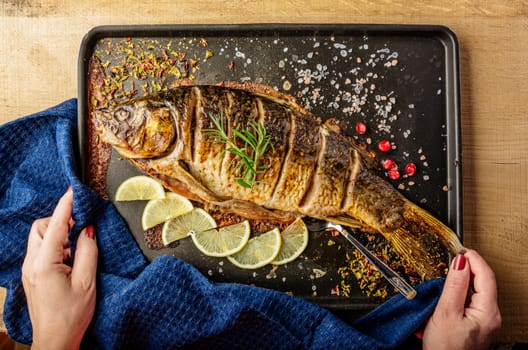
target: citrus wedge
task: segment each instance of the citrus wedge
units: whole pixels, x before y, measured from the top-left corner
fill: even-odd
[[[276,228],[258,236],[249,239],[247,243],[241,251],[232,255],[227,257],[228,260],[236,266],[243,269],[256,269],[265,266],[275,259],[279,252],[281,247],[281,235],[279,230]]]
[[[301,218],[297,218],[294,222],[289,225],[285,230],[281,232],[282,240],[281,248],[278,255],[271,263],[275,265],[281,265],[292,261],[299,257],[308,245],[309,236],[307,228],[305,224]]]
[[[246,220],[239,223],[216,229],[201,231],[196,231],[190,234],[197,249],[207,256],[220,257],[224,257],[238,252],[247,244],[250,234],[250,229],[249,222]]]
[[[146,205],[142,217],[142,225],[144,231],[159,224],[183,214],[190,212],[193,208],[192,203],[186,198],[175,193],[167,192],[165,198],[150,200]]]
[[[209,230],[216,227],[216,222],[207,212],[200,208],[194,208],[189,212],[181,215],[164,223],[162,230],[162,241],[164,245],[167,245],[174,241],[182,239],[194,233]]]
[[[126,201],[145,200],[160,199],[165,197],[165,191],[162,185],[156,180],[147,176],[134,176],[122,182],[115,193],[115,201]]]

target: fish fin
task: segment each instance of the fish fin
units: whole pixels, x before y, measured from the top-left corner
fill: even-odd
[[[192,199],[202,202],[217,202],[225,200],[227,199],[225,198],[217,196],[208,189],[191,174],[178,162],[171,163],[170,175],[166,175],[158,173],[155,168],[151,168],[151,160],[135,159],[128,159],[132,164],[149,175],[160,179],[167,187],[169,189],[175,192],[180,193],[188,198],[189,195],[192,195]],[[178,179],[176,180],[169,180],[170,179]]]
[[[395,250],[403,259],[408,262],[425,281],[433,278],[441,277],[441,271],[434,259],[425,247],[420,240],[405,230],[399,228],[387,234],[382,232],[383,236],[391,243]]]
[[[251,202],[233,199],[212,203],[225,210],[241,216],[248,219],[267,221],[273,221],[283,223],[288,223],[293,221],[297,215],[293,213],[277,210],[270,210]]]
[[[392,244],[395,249],[406,261],[412,265],[421,276],[425,280],[441,276],[441,270],[437,265],[438,261],[432,255],[427,248],[428,245],[439,243],[445,246],[451,254],[463,253],[466,250],[455,233],[449,228],[425,210],[410,202],[406,202],[405,205],[403,225],[389,232],[381,232],[386,239]]]
[[[427,211],[410,202],[407,202],[405,207],[404,216],[411,224],[413,223],[417,224],[422,223],[422,225],[426,227],[425,231],[429,234],[439,237],[443,244],[449,249],[450,253],[454,255],[465,252],[466,248],[462,244],[459,238],[452,230],[437,219]]]
[[[245,218],[259,220],[267,220],[281,222],[291,222],[295,218],[294,214],[287,212],[275,210],[269,210],[251,202],[217,196],[208,189],[189,173],[182,164],[177,164],[172,166],[172,172],[170,176],[159,174],[148,165],[148,161],[131,159],[130,160],[134,165],[145,172],[149,175],[157,178],[169,189],[190,199],[205,204],[209,203],[217,206],[224,210],[241,216]]]
[[[263,96],[268,99],[270,99],[282,105],[284,105],[291,109],[302,113],[312,115],[306,109],[298,104],[293,96],[286,94],[276,90],[270,86],[253,82],[246,82],[244,83],[232,81],[224,81],[215,85],[232,89],[243,90],[254,94]]]

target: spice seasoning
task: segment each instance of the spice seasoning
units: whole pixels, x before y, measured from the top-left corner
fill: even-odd
[[[346,265],[340,267],[337,271],[341,278],[341,281],[331,289],[330,294],[345,297],[350,296],[351,286],[357,284],[363,294],[381,302],[398,293],[382,276],[370,262],[358,251],[352,248],[346,248],[350,250],[346,255]],[[408,265],[393,249],[383,236],[377,233],[366,234],[358,232],[353,232],[354,236],[370,250],[375,255],[408,281],[411,285],[415,285],[424,281],[413,268]],[[432,258],[439,261],[438,266],[442,268],[447,266],[443,261],[444,257],[442,252],[436,250]],[[443,273],[447,273],[447,268]]]
[[[136,39],[126,38],[124,39],[103,39],[95,55],[103,61],[102,65],[106,71],[106,76],[103,82],[102,92],[107,104],[115,104],[138,96],[167,90],[176,84],[180,84],[182,80],[195,80],[194,75],[200,67],[197,57],[203,57],[206,61],[215,55],[211,49],[203,49],[209,45],[205,39],[199,39],[200,45],[194,45],[192,53],[187,51],[191,49],[190,43],[194,43],[198,39],[172,41],[162,45],[160,41],[155,39]],[[196,51],[201,47],[203,51]]]

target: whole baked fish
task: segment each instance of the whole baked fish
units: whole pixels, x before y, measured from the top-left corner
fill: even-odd
[[[232,83],[227,85],[193,86],[181,86],[165,92],[111,107],[93,111],[96,129],[102,141],[110,144],[139,169],[162,181],[167,188],[190,199],[253,219],[286,222],[297,216],[307,216],[380,232],[409,263],[425,278],[439,276],[439,269],[432,263],[424,240],[440,240],[453,254],[465,251],[456,234],[433,216],[409,201],[390,184],[374,173],[366,164],[363,151],[350,139],[322,123],[317,118],[294,102],[292,98],[262,85]],[[233,162],[243,162],[234,153],[226,152],[229,144],[213,136],[211,131],[220,128],[229,137],[237,131],[253,130],[255,125],[263,127],[269,144],[255,166],[259,168],[251,186],[240,186],[240,174]]]

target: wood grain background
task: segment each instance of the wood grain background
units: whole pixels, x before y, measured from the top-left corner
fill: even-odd
[[[456,1],[450,0],[422,1],[362,0],[329,2],[325,0],[204,1],[196,0],[164,1],[139,3],[131,1],[5,0],[0,3],[0,124],[44,109],[77,95],[77,57],[82,38],[92,27],[105,24],[278,23],[394,23],[447,25],[459,38],[461,63],[464,228],[465,244],[481,253],[496,272],[499,288],[499,299],[503,317],[503,328],[497,336],[497,342],[528,342],[528,175],[528,117],[528,1]]]

